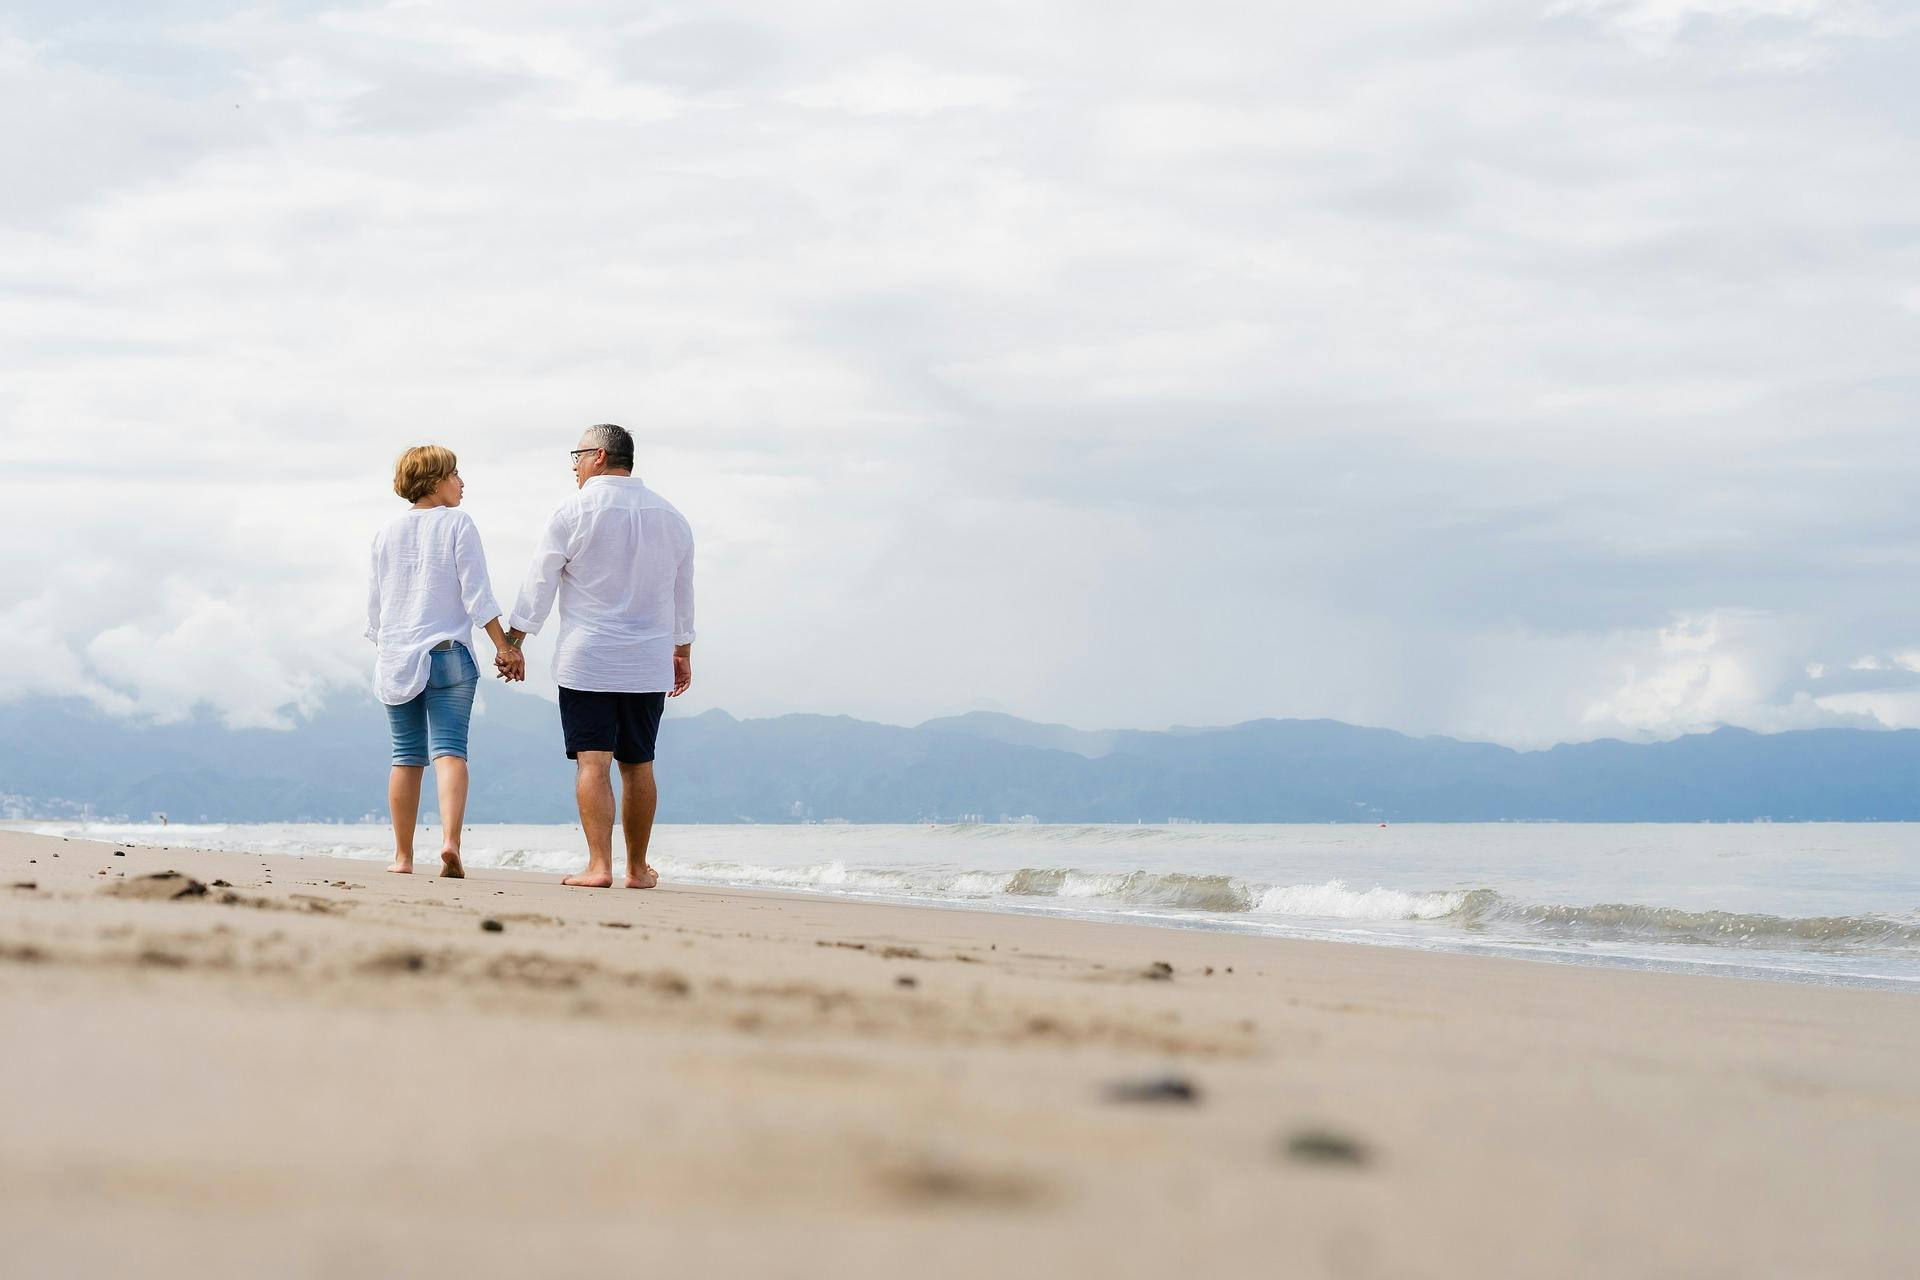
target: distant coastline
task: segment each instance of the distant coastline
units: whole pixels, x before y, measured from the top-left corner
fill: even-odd
[[[742,721],[717,710],[668,721],[663,730],[661,822],[714,824],[1029,822],[1036,824],[1881,822],[1920,821],[1920,731],[1821,729],[1765,735],[1729,728],[1652,744],[1601,741],[1530,751],[1318,720],[1261,720],[1223,728],[1093,733],[983,712],[905,727],[818,714]],[[0,817],[148,821],[161,812],[176,822],[364,821],[384,810],[384,723],[370,703],[340,697],[292,730],[228,729],[205,715],[167,725],[117,719],[82,701],[35,698],[0,704]],[[551,705],[511,690],[492,694],[474,724],[472,821],[570,822],[570,775]]]

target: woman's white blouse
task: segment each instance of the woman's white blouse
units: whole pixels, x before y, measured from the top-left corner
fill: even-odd
[[[376,696],[387,705],[403,705],[426,688],[433,646],[449,638],[470,645],[472,631],[501,616],[491,586],[480,538],[472,518],[454,507],[408,508],[373,539],[369,582],[367,635],[378,647],[374,684]]]

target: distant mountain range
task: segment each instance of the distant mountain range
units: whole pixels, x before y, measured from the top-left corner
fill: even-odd
[[[1215,729],[1089,732],[982,712],[903,727],[814,714],[741,721],[717,710],[664,722],[661,743],[662,822],[785,823],[808,821],[1236,822],[1920,820],[1920,731],[1816,730],[1764,735],[1731,728],[1650,745],[1602,741],[1531,752],[1324,721],[1262,720]],[[117,719],[76,700],[26,699],[0,705],[0,814],[12,817],[148,817],[163,810],[175,821],[327,821],[385,817],[386,716],[373,702],[342,697],[292,731],[229,730],[206,716],[167,725]],[[532,694],[494,687],[474,722],[471,822],[573,822],[572,765],[563,757],[556,709]]]

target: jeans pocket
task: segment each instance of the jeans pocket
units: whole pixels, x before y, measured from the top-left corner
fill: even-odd
[[[428,682],[429,687],[438,689],[451,687],[463,683],[468,679],[467,666],[464,649],[458,646],[450,650],[437,650],[431,653]]]

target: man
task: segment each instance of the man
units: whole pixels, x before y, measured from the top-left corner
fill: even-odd
[[[567,756],[577,762],[576,797],[590,856],[585,872],[562,881],[567,885],[603,888],[613,883],[611,841],[615,809],[609,764],[618,762],[622,781],[621,815],[627,855],[626,888],[653,888],[659,881],[646,856],[658,798],[652,762],[665,697],[684,694],[691,682],[693,540],[688,523],[674,507],[632,474],[634,450],[631,434],[615,424],[599,424],[586,429],[571,459],[579,492],[558,507],[540,539],[532,566],[509,616],[509,642],[517,649],[525,635],[538,634],[557,598],[560,619],[553,664]]]

